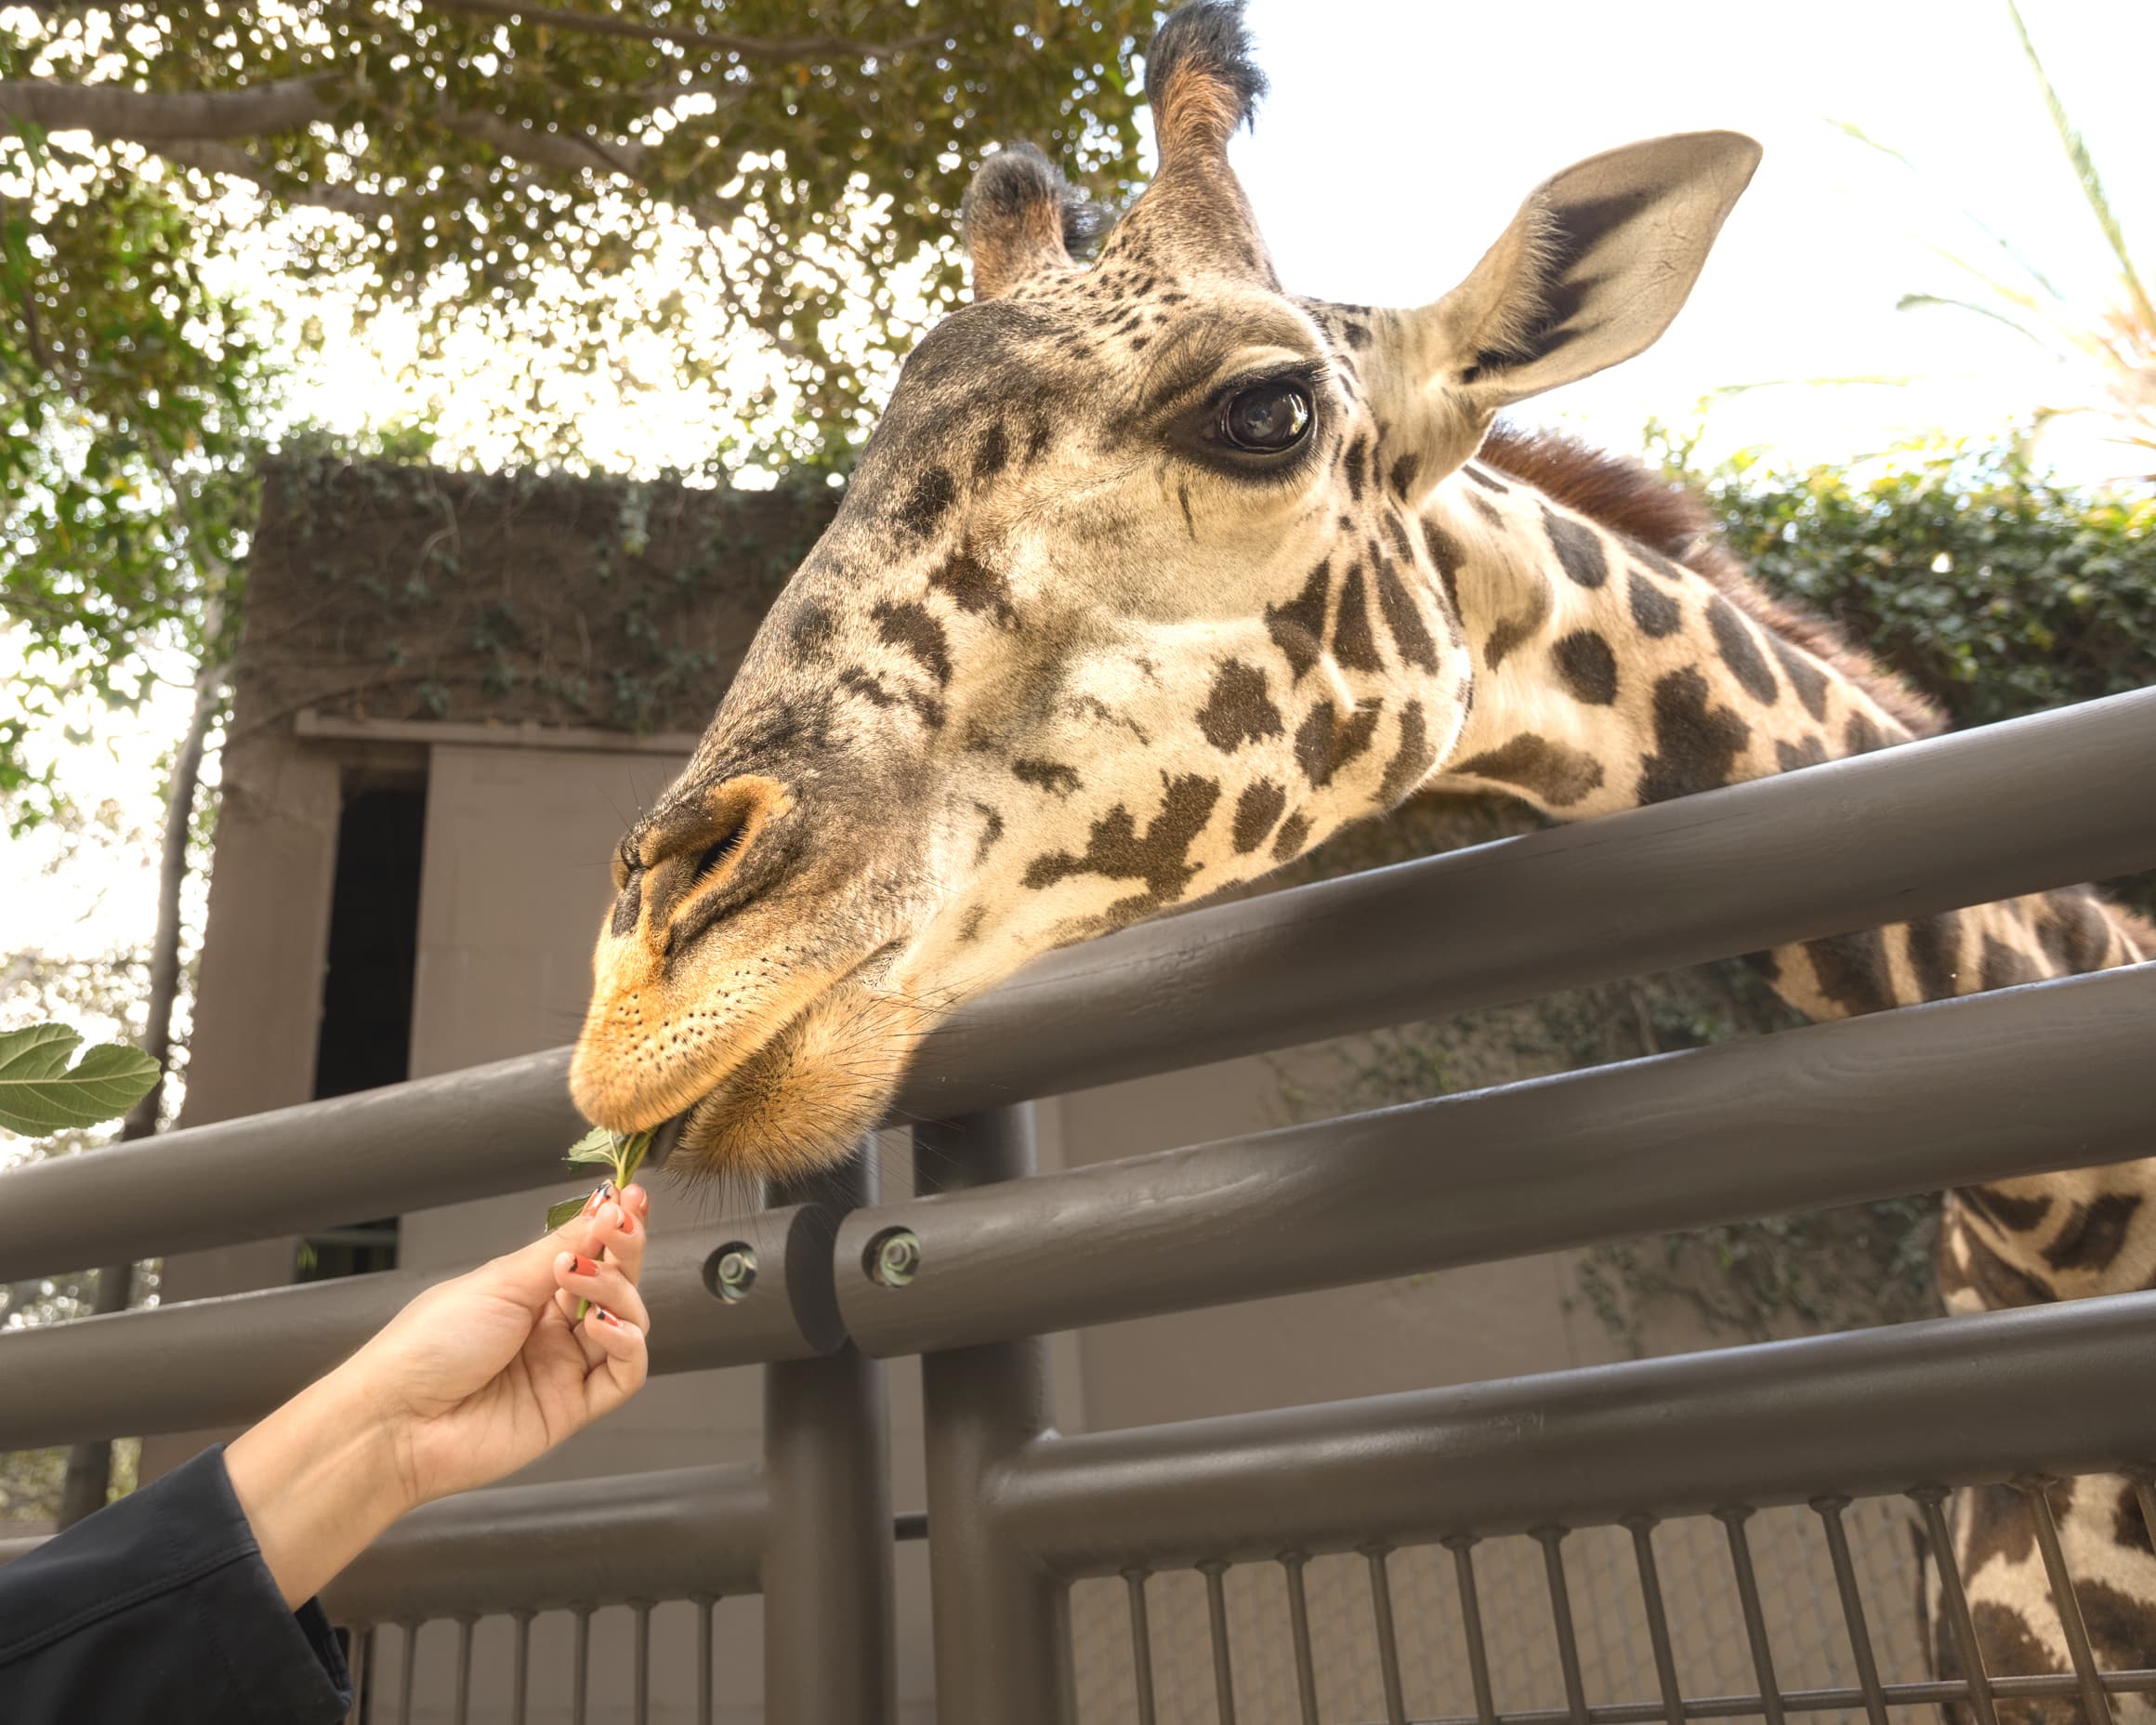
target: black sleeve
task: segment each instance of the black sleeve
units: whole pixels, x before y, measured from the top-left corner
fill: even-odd
[[[315,1725],[343,1720],[352,1699],[345,1660],[325,1615],[313,1600],[296,1612],[287,1607],[261,1559],[256,1541],[232,1490],[219,1449],[213,1449],[0,1569],[0,1719],[10,1725]]]

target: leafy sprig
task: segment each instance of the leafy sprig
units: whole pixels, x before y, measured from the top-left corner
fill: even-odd
[[[648,1153],[654,1134],[649,1131],[619,1135],[602,1127],[595,1127],[568,1149],[564,1159],[572,1165],[602,1165],[610,1168],[616,1192],[625,1190]],[[546,1231],[552,1232],[580,1214],[589,1201],[589,1196],[567,1198],[550,1206],[546,1213]],[[575,1316],[580,1323],[589,1309],[590,1301],[580,1299]]]

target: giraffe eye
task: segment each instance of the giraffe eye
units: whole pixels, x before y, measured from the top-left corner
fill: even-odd
[[[1293,448],[1306,437],[1313,415],[1308,390],[1299,383],[1277,380],[1252,385],[1228,397],[1219,409],[1218,431],[1224,441],[1236,448],[1259,454],[1278,454]]]

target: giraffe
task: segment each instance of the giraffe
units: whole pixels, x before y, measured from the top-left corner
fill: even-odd
[[[1226,151],[1263,90],[1235,0],[1202,0],[1171,15],[1147,54],[1160,166],[1147,191],[1113,223],[1024,145],[988,157],[962,211],[974,294],[912,352],[834,521],[775,603],[685,770],[620,842],[571,1087],[592,1119],[623,1131],[683,1121],[677,1166],[783,1177],[839,1159],[880,1116],[927,1028],[1034,956],[1263,876],[1340,829],[1429,789],[1502,790],[1560,820],[1583,819],[1888,745],[1938,728],[1934,712],[1819,623],[1767,599],[1714,540],[1699,509],[1628,463],[1494,426],[1501,410],[1637,354],[1676,316],[1761,152],[1734,133],[1675,135],[1598,155],[1545,180],[1460,285],[1413,310],[1326,303],[1284,293]],[[1784,948],[1755,959],[1787,1001],[1823,1019],[2137,961],[2156,942],[2126,915],[2078,888]],[[2144,1286],[2156,1270],[2154,1162],[1975,1187],[1947,1198],[1939,1272],[1949,1307],[1966,1311]],[[2027,1526],[2002,1491],[1958,1497],[1956,1543],[1992,1672],[2067,1668]],[[2081,1481],[2060,1508],[2100,1655],[2156,1665],[2156,1560],[2123,1480]],[[2077,1703],[2002,1705],[2030,1722],[2075,1717]]]

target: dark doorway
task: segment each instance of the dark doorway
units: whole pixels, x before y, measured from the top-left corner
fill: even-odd
[[[426,807],[425,784],[386,784],[376,782],[348,784],[341,815],[313,1092],[317,1100],[401,1082],[408,1076]],[[397,1220],[391,1218],[325,1230],[301,1241],[295,1279],[304,1282],[392,1269],[397,1261]]]

